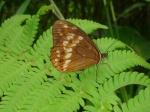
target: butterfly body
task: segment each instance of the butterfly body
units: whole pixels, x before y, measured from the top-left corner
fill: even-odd
[[[51,51],[51,54],[50,59],[54,67],[58,70],[62,72],[70,72],[80,70],[86,68],[90,66],[98,63],[101,59],[101,57],[100,53],[95,45],[89,37],[79,28],[73,24],[69,22],[63,20],[59,20],[54,23],[52,31],[53,39],[53,47]]]

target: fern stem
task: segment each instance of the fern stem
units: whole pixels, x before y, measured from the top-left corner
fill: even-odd
[[[122,88],[121,87],[120,92],[122,96],[122,98],[124,102],[127,101],[128,101],[128,96],[125,88],[126,87]]]

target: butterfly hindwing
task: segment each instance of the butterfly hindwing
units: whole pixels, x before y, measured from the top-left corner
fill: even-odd
[[[69,22],[63,20],[59,20],[54,23],[52,32],[53,34],[53,40],[54,44],[53,49],[52,49],[50,58],[52,62],[54,67],[56,67],[59,71],[63,72],[67,72],[79,70],[83,69],[99,62],[100,58],[100,55],[98,50],[96,46],[95,45],[85,33],[79,28],[73,24]]]

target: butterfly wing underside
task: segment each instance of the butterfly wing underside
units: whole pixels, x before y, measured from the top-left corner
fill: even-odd
[[[100,58],[100,54],[96,46],[95,45],[87,35],[79,28],[73,24],[69,22],[63,20],[59,20],[54,23],[52,31],[53,37],[53,47],[51,51],[51,54],[50,59],[54,67],[58,70],[62,72],[70,72],[80,70],[88,67],[99,62]]]

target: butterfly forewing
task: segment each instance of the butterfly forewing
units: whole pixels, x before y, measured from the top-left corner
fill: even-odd
[[[58,69],[59,71],[64,72],[68,72],[80,70],[90,66],[99,62],[100,58],[100,54],[96,46],[95,45],[85,33],[79,28],[73,24],[69,22],[63,20],[59,20],[54,23],[52,31],[53,37],[53,49],[51,50],[51,54],[50,58],[54,67]]]

